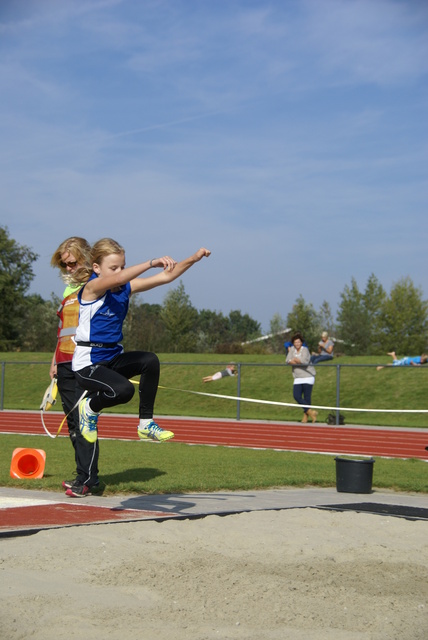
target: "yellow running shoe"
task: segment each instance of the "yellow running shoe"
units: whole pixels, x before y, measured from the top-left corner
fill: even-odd
[[[142,428],[138,427],[138,435],[141,440],[153,440],[159,442],[163,442],[173,438],[175,434],[171,431],[165,430],[161,428],[152,420],[146,427]]]
[[[86,407],[89,400],[84,398],[79,404],[79,428],[82,435],[88,442],[93,443],[97,442],[97,423],[99,414],[89,413],[86,411]]]

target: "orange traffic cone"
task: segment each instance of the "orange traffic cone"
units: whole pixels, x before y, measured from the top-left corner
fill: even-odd
[[[12,478],[25,479],[42,479],[44,472],[46,456],[45,450],[25,448],[17,448],[13,451],[10,471],[10,475]]]

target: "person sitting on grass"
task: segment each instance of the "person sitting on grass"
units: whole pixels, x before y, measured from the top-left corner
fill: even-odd
[[[381,365],[377,367],[378,371],[382,369],[386,366],[420,366],[427,363],[428,357],[427,353],[420,356],[404,357],[400,359],[397,358],[395,351],[393,351],[386,354],[392,357],[393,361],[387,365]]]
[[[333,359],[334,355],[333,353],[334,349],[334,345],[333,341],[329,337],[327,331],[323,331],[321,337],[321,339],[318,344],[318,352],[312,352],[310,362],[312,364],[317,364],[324,361],[328,361]]]

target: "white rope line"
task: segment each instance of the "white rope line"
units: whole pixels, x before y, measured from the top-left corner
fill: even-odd
[[[41,410],[41,421],[44,429],[46,433],[50,438],[54,439],[56,438],[58,434],[54,435],[51,434],[47,428],[45,423],[44,421],[43,410]],[[61,425],[62,427],[62,422]]]
[[[170,390],[175,391],[204,396],[245,402],[298,408],[303,406],[314,409],[321,409],[333,411],[369,412],[386,413],[428,413],[428,409],[414,410],[388,409],[378,409],[358,408],[340,407],[317,405],[303,405],[292,403],[255,399],[242,397],[208,393],[182,389],[166,387],[159,385],[160,389]],[[135,384],[139,383],[131,380]]]
[[[44,419],[44,409],[41,410],[41,421],[44,429],[46,433],[50,438],[54,439],[58,437],[67,418],[78,406],[80,402],[87,394],[87,390],[85,390],[75,404],[71,410],[65,415],[60,424],[55,435],[51,434],[46,425]]]

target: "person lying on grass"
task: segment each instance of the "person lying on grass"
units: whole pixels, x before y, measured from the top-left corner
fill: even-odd
[[[233,376],[237,374],[237,370],[235,365],[232,363],[228,365],[227,365],[225,369],[208,376],[203,377],[203,382],[205,383],[221,379],[228,376]]]
[[[427,363],[428,358],[427,354],[422,354],[421,356],[405,357],[398,359],[396,355],[395,350],[386,354],[392,357],[393,361],[387,365],[381,365],[377,367],[378,371],[382,369],[386,366],[420,366]]]

